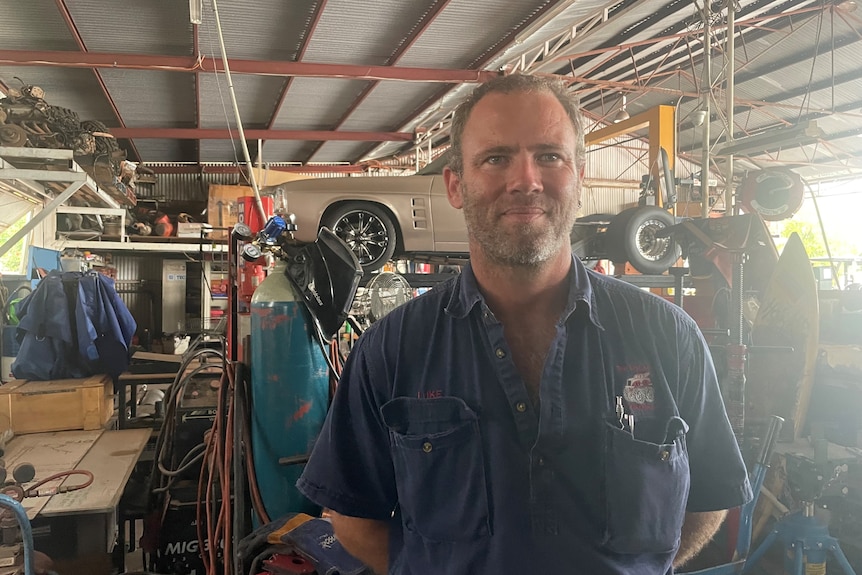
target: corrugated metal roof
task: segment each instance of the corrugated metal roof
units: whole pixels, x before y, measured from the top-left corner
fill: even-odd
[[[457,68],[468,67],[490,52],[499,51],[499,42],[510,32],[526,21],[549,2],[545,0],[509,4],[505,10],[501,10],[498,0],[452,0],[428,28],[427,30],[404,55],[398,64],[405,66]]]
[[[184,75],[163,71],[119,70],[106,69],[100,72],[102,79],[110,92],[124,122],[127,127],[152,127],[156,128],[193,127],[188,118],[194,118],[196,104],[193,91],[193,80]],[[152,102],[159,102],[155,107]]]
[[[186,142],[181,140],[165,139],[142,139],[137,141],[136,146],[143,157],[149,158],[151,163],[171,162],[176,160],[176,158],[183,157],[187,153],[183,148],[189,146]]]
[[[295,78],[291,83],[287,96],[273,125],[276,129],[311,130],[328,130],[337,125],[345,111],[368,85],[368,81],[315,78]]]
[[[275,60],[294,61],[307,34],[309,20],[320,3],[319,1],[288,1],[286,2],[219,2],[220,17],[227,53],[230,58],[258,60]],[[206,14],[199,31],[199,44],[201,52],[210,56],[220,57],[220,53],[214,16]],[[187,14],[180,14],[178,18],[188,20]]]
[[[404,37],[434,0],[414,0],[406,3],[400,0],[381,0],[373,3],[350,0],[328,0],[318,25],[308,43],[304,61],[311,62],[368,65],[385,65]]]
[[[57,8],[55,0],[31,0],[27,2],[15,2],[14,6],[7,4],[2,9],[3,16],[0,20],[0,49],[31,50],[77,50],[77,45]]]
[[[88,51],[122,53],[145,54],[185,55],[192,54],[192,28],[188,18],[188,3],[171,0],[147,0],[145,10],[108,3],[89,0],[65,0],[65,4]],[[52,1],[56,13],[58,4]]]
[[[242,120],[244,127],[262,128],[266,126],[274,110],[279,91],[283,83],[282,78],[271,76],[258,76],[234,74],[232,78]],[[202,73],[199,78],[201,96],[200,107],[200,120],[202,128],[218,128],[236,124],[226,77],[222,74]]]

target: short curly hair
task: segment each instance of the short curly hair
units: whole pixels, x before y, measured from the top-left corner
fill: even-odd
[[[463,157],[462,142],[464,129],[471,113],[476,104],[488,94],[497,93],[508,94],[518,92],[546,92],[556,97],[571,120],[576,136],[576,148],[575,155],[576,165],[581,169],[585,164],[585,150],[583,125],[577,96],[569,92],[565,82],[561,78],[550,76],[539,76],[523,74],[513,74],[496,78],[477,87],[456,109],[450,128],[449,168],[459,176],[463,175]]]

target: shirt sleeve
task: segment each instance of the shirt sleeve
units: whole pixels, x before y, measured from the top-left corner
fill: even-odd
[[[677,355],[680,359],[680,374],[683,385],[679,405],[681,415],[689,425],[686,441],[689,458],[691,482],[687,510],[691,512],[703,512],[727,509],[741,505],[750,500],[752,494],[745,465],[725,410],[713,362],[706,341],[691,320],[683,323],[683,331],[677,339]]]
[[[396,505],[397,497],[388,429],[383,422],[379,410],[381,399],[375,392],[375,384],[384,383],[373,375],[377,372],[384,372],[381,342],[375,340],[373,330],[364,335],[350,353],[332,404],[309,461],[297,483],[297,488],[312,501],[343,515],[380,520],[389,520]],[[388,389],[385,384],[376,389]]]

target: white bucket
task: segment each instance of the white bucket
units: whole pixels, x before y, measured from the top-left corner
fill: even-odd
[[[12,364],[16,358],[7,356],[2,356],[0,359],[0,370],[2,370],[2,373],[0,373],[0,379],[3,383],[7,383],[15,378],[12,373]]]

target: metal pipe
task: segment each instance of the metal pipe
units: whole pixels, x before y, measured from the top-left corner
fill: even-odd
[[[0,494],[0,507],[3,507],[11,511],[17,520],[21,530],[23,550],[23,563],[24,575],[34,575],[34,545],[31,525],[23,506],[20,502],[5,494]]]
[[[726,77],[726,120],[727,124],[726,137],[727,146],[733,143],[734,137],[735,79],[735,0],[728,1],[727,16],[726,53],[726,65],[725,69]],[[733,204],[733,190],[734,158],[733,154],[729,154],[726,159],[725,206],[725,215],[733,215],[736,208]]]
[[[701,87],[702,101],[701,105],[706,112],[706,119],[703,126],[702,135],[701,195],[701,216],[707,219],[709,212],[709,159],[711,112],[711,93],[712,87],[711,80],[711,33],[709,0],[704,0],[703,13],[703,21],[704,25],[703,36],[704,51],[702,83]]]
[[[226,51],[217,5],[217,0],[211,0],[216,22],[216,26],[225,76],[228,84],[228,88],[235,117],[241,146],[248,171],[248,178],[252,188],[255,198],[255,202],[263,223],[269,218],[264,209],[255,177],[254,171],[247,144],[233,84],[232,83]]]

